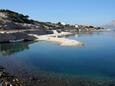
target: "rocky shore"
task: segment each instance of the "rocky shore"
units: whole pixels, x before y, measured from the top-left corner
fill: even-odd
[[[16,33],[0,33],[0,43],[7,43],[14,40],[14,41],[19,40],[27,41],[31,41],[35,40],[35,37],[31,36],[30,36],[27,34],[22,32],[18,32]]]
[[[56,76],[55,74],[53,75],[43,73],[39,74],[35,75],[37,74],[33,74],[23,71],[22,70],[21,74],[19,73],[15,74],[11,74],[6,71],[3,67],[0,67],[0,86],[115,86],[115,80],[99,80],[89,79],[77,77],[72,77]]]
[[[48,30],[43,31],[45,30],[23,30],[25,31],[21,30],[17,31],[19,30],[12,30],[8,31],[6,30],[4,31],[0,31],[0,43],[7,43],[15,41],[14,42],[18,41],[16,42],[21,41],[33,41],[38,38],[35,37],[33,36],[28,35],[30,34],[43,35],[49,34],[53,34],[53,32]]]
[[[10,75],[8,72],[7,73],[3,67],[0,67],[0,86],[23,86],[23,82],[20,81],[22,80],[20,80],[14,76]]]

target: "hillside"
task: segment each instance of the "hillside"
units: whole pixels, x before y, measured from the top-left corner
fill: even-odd
[[[97,31],[101,29],[103,29],[103,28],[91,26],[83,25],[77,25],[77,28],[76,25],[64,24],[63,24],[60,22],[56,23],[46,22],[42,22],[30,19],[29,20],[29,16],[28,15],[24,15],[13,11],[1,9],[0,12],[0,29],[5,30],[12,30],[12,29],[14,30],[19,29],[17,30],[24,29],[31,29],[46,30],[58,30],[56,29],[63,31],[70,31],[74,32],[83,31]]]
[[[1,16],[1,17],[14,22],[23,23],[33,23],[33,21],[28,19],[29,17],[29,16],[21,14],[8,10],[0,10]]]
[[[2,30],[6,29],[5,30],[9,29],[7,30],[11,29],[9,30],[14,29],[40,29],[40,28],[44,29],[46,27],[52,26],[44,22],[34,21],[36,20],[29,19],[29,16],[28,15],[24,15],[19,13],[8,10],[1,9],[0,12],[0,29],[4,29]]]

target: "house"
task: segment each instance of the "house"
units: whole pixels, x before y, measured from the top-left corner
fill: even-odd
[[[62,25],[66,25],[66,23],[65,22],[61,22]]]
[[[78,28],[80,26],[76,24],[75,23],[75,28]]]

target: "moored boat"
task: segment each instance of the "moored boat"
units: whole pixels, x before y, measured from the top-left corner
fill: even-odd
[[[12,43],[15,42],[21,42],[25,40],[23,39],[20,39],[16,40],[10,40],[8,41]]]

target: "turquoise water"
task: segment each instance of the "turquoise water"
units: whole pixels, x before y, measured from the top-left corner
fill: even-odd
[[[30,70],[35,71],[42,71],[59,74],[65,74],[76,75],[84,77],[102,78],[110,78],[115,79],[115,32],[98,32],[94,33],[82,33],[77,36],[70,36],[66,38],[78,40],[84,42],[84,46],[80,47],[63,47],[53,43],[47,42],[36,42],[22,43],[4,44],[0,44],[0,65],[2,65],[6,67],[6,68],[10,68],[12,71],[20,69],[24,67]]]

